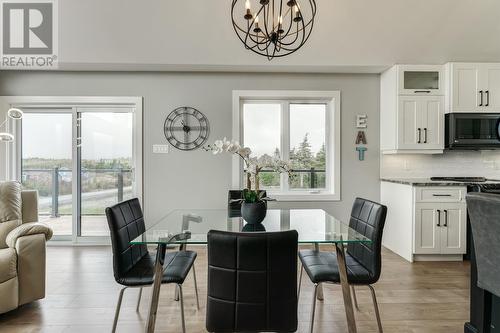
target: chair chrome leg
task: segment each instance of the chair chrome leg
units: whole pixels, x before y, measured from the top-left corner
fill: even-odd
[[[136,308],[136,312],[139,312],[140,305],[142,294],[142,289],[144,288],[140,287],[138,297]]]
[[[353,285],[351,285],[351,287],[353,298],[354,304],[356,309],[359,311],[359,306],[357,300],[355,289],[355,286]]]
[[[182,328],[182,332],[185,333],[186,331],[185,324],[184,305],[183,293],[182,289],[182,285],[178,284],[177,287],[178,292],[179,290],[179,295],[181,311]]]
[[[370,285],[367,286],[370,288],[370,289],[374,306],[377,321],[379,332],[379,333],[383,333],[383,329],[382,327],[380,315],[379,311],[378,304],[374,288]]]
[[[200,309],[199,302],[198,288],[197,283],[196,272],[194,264],[193,264],[192,268],[193,272],[193,276],[194,282],[195,291],[197,307],[198,311]]]
[[[321,284],[314,284],[313,299],[312,309],[311,313],[310,332],[311,333],[313,333],[314,326],[315,310],[316,306],[316,302],[318,287]]]
[[[116,332],[117,323],[120,311],[123,295],[124,292],[127,287],[125,287],[120,290],[120,291],[118,300],[115,312],[114,320],[112,329],[112,333]]]
[[[299,299],[300,296],[301,286],[303,271],[304,270],[303,265],[299,265],[301,266],[300,271],[298,285],[297,299]]]

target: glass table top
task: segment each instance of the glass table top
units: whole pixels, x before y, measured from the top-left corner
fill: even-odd
[[[372,241],[321,209],[268,209],[267,214],[261,225],[248,224],[239,216],[239,211],[224,209],[184,209],[182,210],[174,210],[147,228],[145,232],[130,242],[134,244],[207,244],[207,231],[214,230],[237,232],[270,232],[292,230],[297,230],[299,243],[342,243],[363,242],[368,243]]]

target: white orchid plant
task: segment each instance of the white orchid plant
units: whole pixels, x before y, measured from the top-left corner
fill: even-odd
[[[244,171],[246,175],[247,183],[246,189],[244,191],[244,200],[247,202],[255,202],[268,199],[270,198],[263,198],[262,193],[259,188],[259,173],[263,170],[270,170],[279,173],[286,173],[291,177],[292,170],[289,164],[278,156],[271,157],[268,155],[264,155],[259,158],[251,157],[252,149],[240,145],[238,141],[233,140],[229,140],[224,137],[222,140],[216,140],[213,145],[209,145],[204,148],[206,151],[210,151],[215,155],[227,152],[228,153],[239,156],[244,162],[245,166]],[[252,190],[252,182],[254,186]]]

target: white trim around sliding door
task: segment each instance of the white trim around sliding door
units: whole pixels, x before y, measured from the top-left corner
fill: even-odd
[[[143,97],[128,97],[80,96],[2,96],[0,99],[1,105],[5,105],[11,107],[35,109],[40,108],[66,109],[73,113],[73,119],[76,120],[75,116],[79,110],[84,110],[90,108],[94,110],[101,110],[105,111],[112,107],[121,107],[133,109],[134,122],[133,131],[133,155],[135,174],[135,180],[136,192],[143,207],[144,198],[143,185],[144,176],[143,171]],[[10,121],[8,124],[8,129],[15,136],[16,140],[7,147],[7,174],[2,176],[7,179],[16,179],[20,180],[21,172],[21,166],[18,162],[21,151],[20,138],[21,140],[21,122]],[[109,244],[109,237],[77,237],[73,232],[72,243],[84,244],[89,243],[94,244],[104,243]],[[76,161],[76,148],[74,148],[73,156],[73,160]],[[75,132],[72,139],[76,139]]]

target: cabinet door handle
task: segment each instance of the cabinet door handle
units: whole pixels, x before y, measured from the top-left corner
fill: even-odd
[[[484,93],[486,93],[486,102],[485,106],[489,106],[489,102],[490,98],[489,99],[490,93],[489,95],[489,90],[488,90]]]
[[[447,227],[448,225],[448,211],[446,210],[444,210],[445,218],[444,227]]]
[[[433,196],[438,197],[451,197],[451,194],[433,194]]]
[[[421,142],[421,128],[416,129],[418,130],[418,142],[416,143],[420,144]]]
[[[427,128],[424,128],[424,143],[427,143]]]
[[[415,90],[414,93],[431,93],[431,91],[429,90]]]
[[[479,91],[480,95],[480,102],[479,106],[483,106],[483,90],[481,90]]]
[[[438,216],[438,222],[437,226],[440,227],[441,226],[441,222],[440,218],[441,214],[440,216],[441,212],[441,210],[437,210]]]

